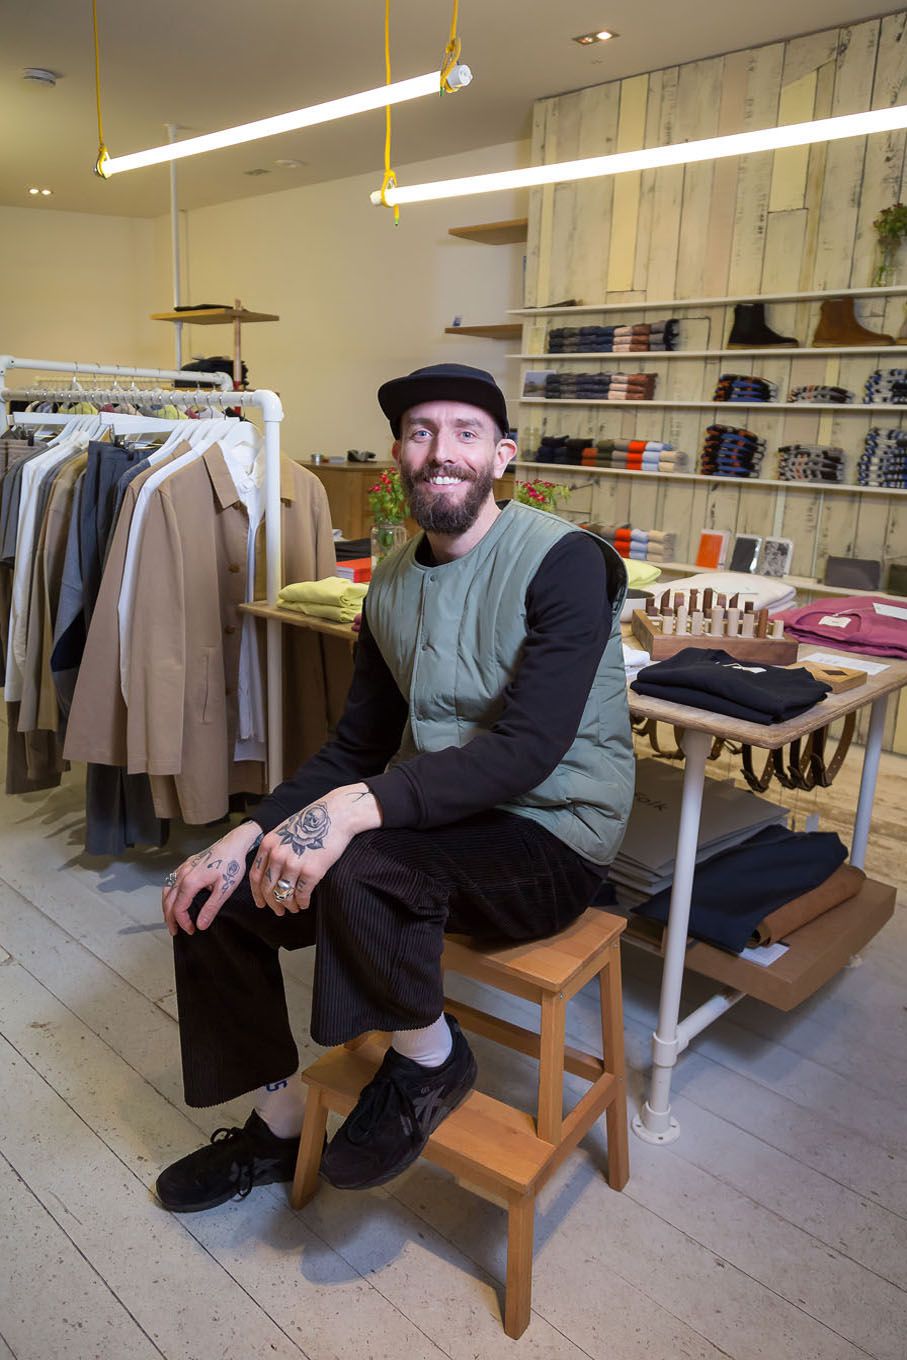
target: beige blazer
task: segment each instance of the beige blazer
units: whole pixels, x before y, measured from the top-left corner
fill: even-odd
[[[86,648],[79,679],[65,747],[69,757],[126,765],[130,773],[149,772],[159,815],[173,815],[175,798],[184,821],[203,824],[226,815],[230,793],[238,789],[257,794],[266,790],[264,768],[259,762],[233,762],[238,715],[237,690],[242,615],[238,607],[245,597],[248,518],[220,449],[215,446],[162,483],[149,500],[137,562],[137,590],[131,636],[129,712],[119,696],[119,660],[114,607],[124,558],[111,552],[101,585],[104,590],[111,567],[116,573],[112,623],[104,627],[105,646]],[[284,458],[281,467],[283,579],[313,579],[332,574],[336,566],[327,498],[321,482],[306,469]],[[308,716],[289,756],[296,762],[314,751],[325,738],[328,710],[322,649],[317,635],[305,635],[287,645],[285,672],[305,677],[305,692],[296,689],[297,704]],[[88,635],[90,644],[102,606],[100,596]],[[105,710],[109,701],[118,710],[114,722]],[[263,569],[263,554],[259,552],[257,577]]]
[[[126,743],[126,710],[121,691],[117,605],[126,555],[130,525],[139,491],[154,469],[149,469],[134,478],[127,487],[108,550],[97,599],[90,624],[68,720],[64,747],[67,759],[125,767],[127,762]],[[188,450],[189,444],[182,444],[155,466],[161,468]]]

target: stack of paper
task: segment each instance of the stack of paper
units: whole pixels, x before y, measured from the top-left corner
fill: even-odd
[[[623,843],[608,875],[619,890],[619,898],[627,905],[632,905],[670,886],[673,878],[683,779],[682,769],[654,759],[637,761],[634,802]],[[743,842],[766,827],[786,822],[790,811],[731,783],[706,778],[703,796],[697,863],[702,863],[722,851]]]

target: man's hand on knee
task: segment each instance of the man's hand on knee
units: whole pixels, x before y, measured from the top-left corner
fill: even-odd
[[[261,828],[256,822],[248,822],[234,828],[210,847],[184,862],[166,882],[162,894],[163,916],[172,937],[181,929],[190,935],[209,926],[242,879],[246,858],[261,833]],[[210,894],[199,913],[195,924],[190,917],[189,909],[196,895],[207,888]]]
[[[342,854],[353,837],[363,831],[378,828],[382,820],[380,807],[365,783],[338,788],[293,814],[262,839],[249,876],[253,898],[259,907],[270,907],[277,915],[309,908],[313,889]]]

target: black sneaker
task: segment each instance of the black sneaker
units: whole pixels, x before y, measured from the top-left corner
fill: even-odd
[[[452,1052],[439,1068],[428,1068],[390,1049],[377,1073],[361,1093],[356,1106],[330,1142],[322,1158],[321,1175],[338,1189],[362,1189],[381,1185],[397,1176],[417,1159],[435,1128],[463,1102],[475,1083],[477,1070],[475,1058],[455,1018],[445,1015],[453,1040]]]
[[[177,1213],[202,1211],[219,1205],[234,1197],[245,1198],[255,1186],[293,1180],[299,1147],[299,1137],[284,1139],[274,1135],[254,1110],[243,1128],[222,1128],[215,1131],[208,1144],[174,1163],[162,1172],[156,1182],[157,1197],[164,1208]]]

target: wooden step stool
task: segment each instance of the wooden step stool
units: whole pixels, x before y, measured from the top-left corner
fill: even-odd
[[[524,1332],[530,1318],[535,1195],[602,1114],[606,1114],[609,1185],[622,1190],[629,1175],[619,940],[625,921],[591,907],[562,933],[542,941],[490,949],[463,937],[447,936],[441,966],[541,1006],[539,1035],[462,1003],[445,1000],[445,1007],[465,1028],[539,1060],[537,1119],[475,1090],[433,1133],[422,1155],[494,1202],[504,1201],[508,1212],[508,1249],[504,1328],[515,1339]],[[315,1194],[328,1111],[347,1115],[384,1058],[388,1036],[369,1035],[327,1053],[301,1074],[310,1089],[291,1200],[295,1209],[305,1205]],[[565,1044],[566,1003],[595,975],[599,978],[603,1059]],[[590,1089],[565,1116],[563,1108],[563,1080],[565,1070],[590,1082]]]

